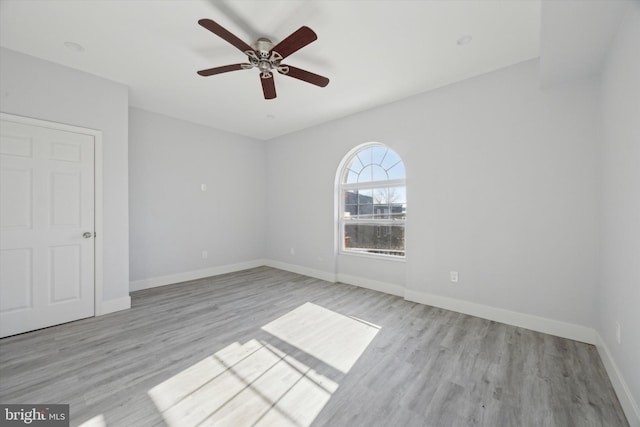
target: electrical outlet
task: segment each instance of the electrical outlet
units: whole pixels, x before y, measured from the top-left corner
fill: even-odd
[[[203,183],[202,185],[201,183],[201,190],[202,192],[206,192],[207,190],[207,185]]]
[[[620,321],[616,321],[616,339],[618,344],[621,344],[621,326],[619,322]]]
[[[458,273],[457,271],[450,271],[450,281],[453,283],[457,283],[459,278]]]
[[[290,250],[290,254],[294,256],[295,254],[295,248],[291,247]]]
[[[203,250],[202,253],[202,259],[207,259],[208,257],[208,252],[207,250]]]

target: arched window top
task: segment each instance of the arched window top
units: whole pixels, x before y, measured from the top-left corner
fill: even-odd
[[[380,144],[372,144],[366,146],[355,152],[347,162],[344,171],[342,183],[347,184],[365,183],[378,181],[397,180],[405,180],[405,167],[399,155],[392,150],[385,146]]]

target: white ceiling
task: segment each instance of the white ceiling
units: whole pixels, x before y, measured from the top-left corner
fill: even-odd
[[[541,0],[474,0],[440,1],[433,0],[319,1],[109,0],[0,0],[0,45],[125,84],[130,88],[130,105],[259,139],[268,139],[462,80],[539,56]],[[276,75],[277,99],[264,101],[257,70],[245,70],[208,77],[197,76],[197,70],[246,61],[246,57],[235,48],[197,24],[200,18],[211,18],[251,45],[258,37],[266,36],[276,43],[303,25],[311,27],[318,34],[318,40],[292,55],[283,62],[329,77],[332,82],[324,89],[284,76]],[[81,54],[66,48],[64,42],[75,42],[85,47]],[[463,35],[472,35],[472,42],[461,46],[456,43]]]

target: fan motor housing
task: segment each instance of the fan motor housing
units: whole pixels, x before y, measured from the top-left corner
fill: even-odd
[[[256,50],[259,54],[261,58],[268,59],[269,57],[269,53],[273,47],[275,45],[267,38],[259,38],[256,43],[255,46]]]

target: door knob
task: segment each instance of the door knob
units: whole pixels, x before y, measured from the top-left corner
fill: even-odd
[[[92,233],[90,232],[84,232],[82,236],[83,238],[88,239],[92,237]]]

